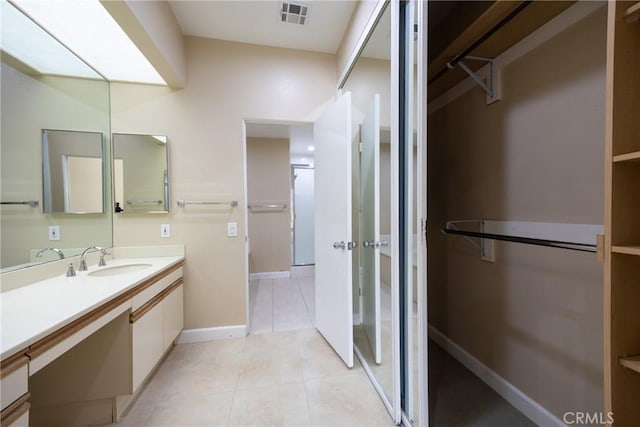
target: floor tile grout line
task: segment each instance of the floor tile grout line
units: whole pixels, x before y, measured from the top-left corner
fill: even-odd
[[[296,282],[299,291],[302,298],[303,303],[305,306],[306,311],[308,319],[312,324],[314,323],[311,318],[309,307],[309,304],[308,304],[301,287],[299,279],[297,279]]]
[[[270,330],[272,334],[274,331],[274,281],[275,280],[271,279],[271,311],[270,326]]]

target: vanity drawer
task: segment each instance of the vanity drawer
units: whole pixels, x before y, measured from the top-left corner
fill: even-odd
[[[150,279],[150,283],[146,285],[143,284],[144,289],[133,296],[132,301],[132,310],[135,311],[145,304],[177,280],[183,276],[183,269],[180,264],[178,268],[170,269],[163,273],[155,277]]]
[[[0,378],[0,397],[1,409],[3,410],[27,393],[28,389],[28,363],[29,359],[24,355],[20,355],[7,362],[3,362]]]
[[[163,319],[162,304],[157,304],[143,314],[132,322],[132,332],[131,336],[132,342],[132,392],[135,392],[155,366],[162,356],[164,350],[163,345]]]
[[[29,393],[26,393],[17,400],[0,412],[0,425],[3,427],[29,427],[29,415],[30,405],[27,400],[31,397]]]

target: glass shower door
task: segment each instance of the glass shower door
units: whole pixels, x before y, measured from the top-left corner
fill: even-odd
[[[314,169],[307,167],[293,167],[293,243],[293,265],[307,265],[314,264]]]

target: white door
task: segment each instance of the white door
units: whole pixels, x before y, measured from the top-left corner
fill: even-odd
[[[353,350],[352,263],[351,238],[352,234],[351,185],[351,92],[346,92],[314,122],[315,206],[315,279],[316,327],[348,367],[353,367]]]
[[[361,162],[362,238],[362,259],[363,269],[362,292],[362,316],[365,332],[376,363],[381,364],[381,325],[380,302],[380,249],[383,244],[380,240],[380,94],[375,94],[374,99],[365,117],[361,127],[362,152]]]

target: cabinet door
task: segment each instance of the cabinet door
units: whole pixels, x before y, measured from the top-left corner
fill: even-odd
[[[2,377],[0,380],[0,397],[1,409],[4,409],[28,392],[28,359],[25,357],[21,357],[10,365],[5,368],[3,367]],[[11,372],[7,374],[6,372]]]
[[[163,299],[163,310],[164,324],[163,331],[164,335],[163,342],[163,349],[165,350],[170,347],[180,332],[182,331],[184,323],[183,306],[183,284],[174,290]]]
[[[150,310],[132,324],[132,368],[133,372],[132,379],[132,390],[135,391],[145,379],[161,357],[164,349],[163,342],[164,337],[163,328],[163,304],[158,304]]]

